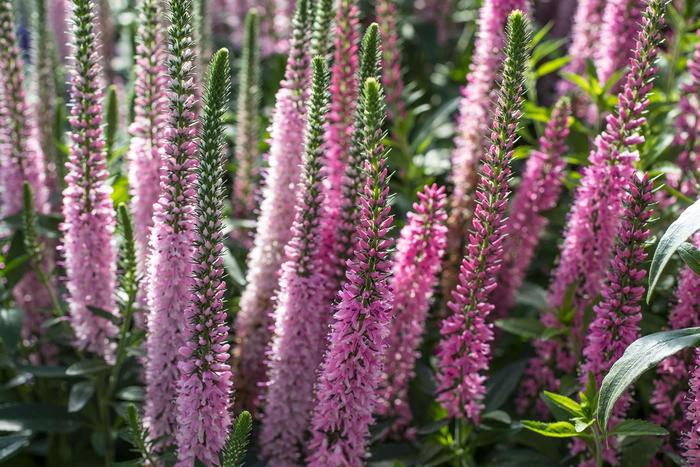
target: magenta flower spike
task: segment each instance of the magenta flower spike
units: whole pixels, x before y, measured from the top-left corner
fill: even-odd
[[[605,130],[596,138],[594,148],[590,155],[591,165],[584,169],[583,177],[575,196],[574,205],[567,224],[565,239],[560,258],[550,290],[550,305],[554,308],[561,307],[569,288],[576,283],[573,303],[580,317],[581,312],[598,293],[611,254],[615,236],[620,223],[622,193],[630,178],[633,163],[638,157],[634,149],[645,140],[639,131],[646,121],[644,116],[652,86],[651,80],[656,72],[655,59],[658,52],[663,10],[654,2],[647,10],[643,19],[644,29],[640,32],[623,91],[619,95],[619,104],[615,113],[608,116]]]
[[[88,306],[98,307],[110,313],[116,313],[115,293],[116,283],[116,252],[112,235],[115,228],[115,213],[113,208],[106,164],[105,143],[102,128],[102,77],[94,2],[90,0],[75,0],[73,4],[72,18],[73,28],[73,66],[71,71],[70,152],[67,164],[66,187],[63,193],[63,208],[64,222],[61,228],[64,234],[63,245],[64,264],[66,271],[70,320],[76,335],[78,347],[95,353],[109,361],[113,359],[114,345],[110,340],[116,333],[116,326],[107,320],[97,318],[88,310]]]
[[[160,178],[160,196],[154,208],[153,223],[150,240],[150,253],[148,267],[147,298],[148,304],[146,348],[147,352],[146,371],[145,424],[153,440],[175,432],[177,416],[174,401],[176,397],[178,352],[184,344],[185,321],[184,316],[192,296],[193,247],[195,215],[197,130],[196,99],[194,70],[196,66],[195,47],[192,39],[192,4],[190,0],[171,0],[168,51],[169,81],[168,85],[169,117],[164,133]],[[171,442],[167,439],[157,445],[158,449],[165,447]]]
[[[308,84],[309,59],[306,53],[307,40],[309,36],[309,0],[300,0],[295,16],[291,50],[282,87],[278,92],[270,130],[270,150],[254,244],[248,259],[247,285],[242,295],[240,303],[241,308],[235,323],[235,336],[234,361],[237,378],[236,395],[242,409],[254,410],[260,393],[260,385],[265,379],[266,369],[265,358],[272,334],[274,305],[273,300],[278,287],[279,271],[285,260],[285,246],[292,237],[291,229],[295,215],[295,189],[299,180],[301,160],[304,149],[303,137],[306,120],[304,105]]]
[[[355,0],[339,0],[336,13],[334,58],[331,70],[331,101],[326,132],[326,146],[328,154],[325,164],[326,177],[325,200],[326,205],[324,242],[329,252],[334,250],[337,239],[336,231],[343,204],[343,182],[352,147],[353,127],[358,96],[359,48],[359,11]]]
[[[441,339],[438,349],[437,399],[447,410],[450,417],[463,417],[478,423],[483,406],[485,372],[488,368],[490,359],[490,345],[493,338],[492,324],[487,320],[494,307],[489,297],[496,286],[496,280],[503,255],[503,243],[506,231],[504,221],[509,194],[510,163],[521,114],[524,77],[529,56],[529,40],[528,23],[523,13],[516,10],[509,15],[506,29],[507,37],[505,56],[496,112],[490,133],[491,145],[482,162],[476,194],[476,206],[473,222],[473,230],[468,239],[467,253],[462,262],[458,284],[448,305],[451,314],[441,322]]]
[[[297,466],[303,464],[304,454],[303,448],[308,431],[315,400],[314,386],[326,346],[330,302],[327,295],[319,292],[328,278],[318,253],[321,237],[319,217],[321,213],[323,197],[322,167],[324,154],[323,143],[325,116],[328,106],[328,74],[324,59],[315,56],[312,65],[312,92],[308,105],[308,120],[305,137],[304,165],[297,202],[295,220],[292,227],[293,237],[286,247],[287,259],[283,266],[275,313],[275,327],[268,359],[267,388],[265,399],[260,445],[269,465],[282,466]]]
[[[0,135],[0,216],[5,217],[21,212],[23,204],[22,185],[26,180],[31,185],[38,212],[45,212],[48,195],[45,180],[44,156],[38,141],[36,123],[24,89],[23,79],[25,74],[15,31],[13,2],[9,0],[0,0],[0,72],[3,77],[0,81],[0,116],[1,120]]]
[[[551,328],[561,327],[556,311],[562,308],[565,301],[570,302],[575,311],[573,330],[565,341],[554,339],[536,342],[537,357],[533,357],[523,382],[522,401],[533,400],[543,386],[556,391],[558,382],[550,367],[554,365],[563,372],[574,371],[577,357],[570,351],[582,341],[582,314],[601,289],[621,220],[623,193],[631,177],[633,164],[638,159],[635,147],[645,141],[640,131],[646,120],[644,116],[653,84],[652,79],[656,70],[655,61],[661,41],[660,32],[666,2],[662,0],[653,0],[645,12],[635,51],[615,113],[606,117],[606,128],[596,139],[590,157],[591,164],[584,169],[582,179],[574,198],[574,203],[568,219],[561,254],[549,291],[549,305],[553,311],[545,313],[542,318],[543,324]]]
[[[223,299],[225,292],[223,257],[224,244],[222,208],[225,196],[223,188],[226,160],[225,156],[222,117],[227,108],[230,90],[230,68],[228,51],[222,48],[212,57],[203,101],[202,134],[198,152],[199,162],[196,172],[198,177],[197,198],[197,211],[192,298],[184,314],[183,345],[179,350],[181,358],[177,366],[180,372],[177,390],[177,425],[175,436],[177,441],[178,467],[193,467],[197,458],[206,465],[219,465],[219,453],[227,440],[231,424],[232,378],[228,338],[227,309]]]
[[[474,192],[478,179],[478,168],[482,155],[487,149],[488,126],[492,115],[491,103],[500,64],[503,56],[504,38],[504,30],[509,12],[516,9],[526,10],[527,0],[485,0],[479,12],[478,35],[466,85],[462,91],[455,140],[455,148],[452,155],[452,169],[451,178],[454,185],[454,190],[450,200],[451,210],[448,222],[449,227],[446,265],[443,277],[443,296],[448,297],[456,284],[459,265],[463,256],[463,245],[467,230],[471,224],[474,206]]]
[[[540,239],[548,223],[547,218],[542,214],[555,207],[562,189],[563,172],[566,165],[563,156],[566,150],[565,142],[569,133],[568,120],[571,113],[570,101],[566,98],[562,98],[555,107],[544,133],[539,141],[539,149],[532,152],[526,164],[520,185],[511,205],[510,216],[506,222],[507,235],[504,247],[504,263],[499,274],[498,285],[493,297],[497,316],[505,316],[512,305],[516,293],[521,286]]]
[[[391,325],[385,353],[383,378],[380,390],[377,413],[384,417],[396,417],[389,430],[390,434],[401,435],[411,421],[412,415],[408,399],[409,382],[415,377],[414,369],[415,363],[420,354],[419,349],[422,342],[426,321],[438,275],[442,265],[441,261],[445,246],[447,232],[446,223],[447,215],[445,210],[446,198],[445,189],[434,184],[426,187],[418,195],[419,201],[413,205],[413,212],[409,212],[406,226],[401,230],[394,261],[391,288],[394,293],[392,308],[394,319]]]
[[[161,23],[162,10],[159,2],[155,0],[143,0],[140,9],[140,22],[137,40],[135,95],[134,110],[135,118],[129,129],[131,137],[129,151],[127,155],[131,200],[131,211],[134,217],[135,235],[140,273],[144,275],[148,257],[150,233],[153,223],[154,207],[160,195],[159,183],[162,160],[161,155],[164,145],[164,133],[168,117],[167,83],[168,81],[166,63],[167,53]]]
[[[13,4],[12,0],[0,0],[0,77],[0,158],[0,217],[4,218],[19,213],[23,206],[23,183],[28,182],[34,194],[34,204],[37,212],[46,213],[49,207],[44,155],[40,142],[40,134],[36,125],[40,118],[34,111],[35,107],[30,106],[24,88],[24,80],[25,72],[15,32]],[[13,290],[13,297],[19,307],[23,310],[22,337],[30,346],[46,330],[41,326],[47,316],[42,312],[51,307],[50,298],[34,273],[29,270]],[[49,257],[45,257],[45,266],[51,266],[52,262]],[[42,354],[47,355],[48,346],[42,346]]]
[[[681,84],[679,104],[679,114],[675,121],[676,128],[674,144],[682,149],[677,158],[678,164],[684,171],[693,172],[700,164],[700,157],[698,153],[697,141],[700,136],[700,103],[697,97],[700,92],[700,41],[695,46],[694,51],[687,64],[688,81]],[[693,182],[680,186],[681,191],[690,195],[697,190]],[[700,36],[700,30],[697,34]]]
[[[398,34],[399,29],[398,22],[399,16],[395,0],[377,0],[376,5],[376,12],[377,22],[380,28],[383,42],[383,59],[384,65],[383,69],[382,82],[384,87],[387,91],[387,100],[389,107],[391,117],[394,118],[405,116],[406,110],[402,95],[404,86],[401,69],[401,46]]]
[[[386,166],[386,153],[382,144],[385,110],[381,86],[375,78],[369,78],[365,83],[360,102],[360,117],[362,121],[366,180],[360,201],[360,223],[356,232],[357,240],[354,255],[349,262],[345,280],[334,315],[329,348],[325,356],[317,388],[317,401],[312,420],[312,437],[308,447],[307,465],[311,467],[362,467],[365,462],[369,431],[381,376],[383,351],[391,317],[392,293],[390,287],[391,263],[389,257],[392,241],[388,234],[394,221],[388,199],[388,170]]]
[[[595,58],[600,45],[599,39],[603,21],[603,14],[608,0],[578,0],[572,28],[571,38],[571,42],[569,46],[571,60],[564,70],[567,72],[581,75],[585,75],[587,60],[592,60]],[[560,80],[558,87],[559,91],[563,93],[574,89],[574,84],[565,80]]]
[[[627,65],[634,56],[636,51],[636,43],[638,34],[641,28],[642,12],[646,4],[645,0],[608,0],[603,13],[603,20],[598,37],[598,41],[596,46],[597,54],[593,57],[597,72],[599,82],[604,83],[618,70]]]
[[[621,357],[625,349],[640,336],[638,323],[641,319],[641,302],[645,289],[643,281],[646,275],[644,266],[647,256],[644,246],[650,235],[648,223],[653,211],[650,206],[653,202],[652,184],[646,174],[634,174],[626,195],[621,227],[617,240],[617,245],[608,270],[606,283],[601,292],[602,300],[596,304],[593,310],[594,318],[589,328],[583,352],[585,360],[581,368],[581,383],[584,388],[588,383],[589,374],[593,375],[595,383],[598,387],[614,362]],[[620,404],[616,407],[615,414],[619,419],[624,417],[625,404]]]

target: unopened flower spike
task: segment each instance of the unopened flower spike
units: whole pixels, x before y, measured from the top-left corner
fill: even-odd
[[[197,213],[192,296],[184,315],[183,346],[178,350],[181,358],[178,364],[180,374],[177,390],[177,425],[175,436],[177,441],[178,467],[192,467],[197,459],[207,465],[219,465],[219,453],[225,445],[231,425],[232,376],[230,365],[229,327],[224,299],[225,289],[223,261],[224,244],[222,207],[225,198],[223,187],[226,160],[225,156],[222,118],[228,104],[230,89],[230,68],[228,51],[222,48],[212,58],[204,92],[201,142],[198,149],[199,163],[196,170],[198,181],[196,209]]]
[[[333,36],[332,29],[335,25],[333,16],[334,10],[334,0],[318,0],[315,8],[310,47],[310,56],[315,57],[319,56],[325,59],[330,57],[331,41]]]
[[[475,423],[479,422],[486,390],[484,384],[491,357],[492,325],[489,316],[494,308],[489,294],[494,290],[503,255],[503,243],[506,231],[504,221],[509,195],[510,164],[521,118],[525,74],[529,57],[530,34],[528,21],[522,11],[514,11],[509,15],[506,30],[505,58],[495,114],[490,134],[491,145],[481,164],[480,178],[475,195],[476,203],[472,231],[468,238],[466,254],[462,262],[458,284],[452,293],[452,299],[449,304],[450,314],[441,324],[441,339],[438,349],[438,400],[447,410],[450,417],[464,417]]]

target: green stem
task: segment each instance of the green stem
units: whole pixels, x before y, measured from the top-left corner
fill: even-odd
[[[54,309],[54,313],[55,317],[60,317],[64,315],[64,311],[56,295],[54,290],[49,281],[47,276],[42,269],[38,263],[38,261],[32,260],[32,267],[37,277],[46,290],[52,303]]]
[[[102,377],[98,376],[96,379],[96,389],[98,410],[98,414],[103,433],[104,448],[105,450],[104,462],[105,467],[110,467],[113,465],[114,451],[111,435],[111,423],[109,409],[109,402],[110,398],[107,396]]]
[[[594,444],[594,453],[595,463],[596,467],[603,467],[603,457],[602,455],[603,451],[601,437],[598,431],[597,427],[594,426],[592,432],[593,430]]]

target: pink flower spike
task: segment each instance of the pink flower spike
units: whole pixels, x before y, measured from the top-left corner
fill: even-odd
[[[295,193],[299,179],[301,160],[304,147],[303,135],[306,123],[305,104],[308,85],[308,70],[307,41],[309,37],[309,0],[299,0],[295,14],[291,48],[281,89],[277,93],[270,131],[270,149],[253,249],[249,253],[248,262],[247,285],[241,297],[240,308],[235,323],[234,372],[237,376],[237,398],[243,410],[255,410],[260,394],[260,385],[264,382],[266,371],[265,356],[271,340],[273,328],[274,297],[278,289],[279,272],[285,260],[284,248],[293,235],[291,229],[295,215]]]
[[[413,212],[408,214],[408,222],[401,232],[394,261],[391,289],[395,292],[392,307],[394,318],[387,343],[380,397],[377,413],[385,417],[397,417],[388,431],[395,435],[401,435],[410,423],[412,416],[408,401],[409,382],[415,377],[414,368],[422,341],[426,321],[437,279],[446,242],[446,216],[445,207],[446,201],[445,188],[434,185],[425,187],[423,191],[418,193],[419,201],[413,205]]]
[[[393,222],[387,197],[389,189],[386,173],[386,155],[382,143],[385,112],[381,86],[375,78],[369,78],[365,83],[360,103],[363,135],[366,181],[360,203],[360,223],[356,232],[357,241],[354,254],[348,265],[346,277],[334,315],[329,348],[325,356],[317,388],[317,401],[312,420],[312,437],[307,449],[308,453],[307,464],[311,467],[360,467],[364,465],[373,410],[381,377],[383,351],[391,317],[392,292],[389,285],[391,270],[389,252],[392,242],[387,233]]]
[[[113,208],[106,164],[105,144],[102,132],[102,94],[101,57],[99,53],[95,8],[92,0],[75,0],[72,9],[73,38],[72,42],[74,63],[71,71],[70,152],[67,164],[66,187],[63,193],[63,208],[64,222],[61,227],[64,233],[63,252],[65,260],[70,320],[75,332],[78,346],[95,353],[109,361],[113,360],[115,347],[111,339],[117,332],[116,326],[108,320],[95,317],[87,306],[93,306],[111,313],[116,313],[115,291],[116,285],[116,252],[112,235],[115,228],[115,213]]]
[[[152,440],[175,433],[177,416],[175,404],[178,376],[178,350],[185,344],[185,311],[191,301],[192,291],[193,249],[195,213],[194,213],[196,178],[197,123],[195,113],[197,101],[194,85],[195,47],[192,38],[192,4],[190,0],[170,0],[170,26],[168,30],[169,78],[167,92],[169,103],[169,119],[163,133],[165,139],[161,153],[160,196],[154,208],[153,223],[150,240],[150,254],[148,266],[148,304],[146,348],[147,352],[146,371],[145,424]],[[166,438],[155,446],[163,450],[173,442]]]

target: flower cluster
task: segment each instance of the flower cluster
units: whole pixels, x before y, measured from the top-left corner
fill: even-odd
[[[496,280],[503,253],[503,242],[505,235],[504,219],[509,195],[510,161],[520,119],[524,87],[524,78],[528,57],[529,37],[528,24],[523,13],[517,10],[508,16],[505,57],[496,113],[491,130],[491,145],[482,162],[480,173],[481,177],[475,194],[476,202],[472,232],[469,236],[467,250],[460,269],[459,283],[453,292],[449,306],[451,313],[441,324],[441,341],[437,352],[439,361],[438,386],[438,399],[453,417],[462,416],[478,422],[483,405],[485,372],[488,368],[490,357],[490,346],[493,334],[488,318],[494,307],[489,297],[496,286]]]
[[[330,337],[330,347],[323,362],[317,390],[318,401],[312,420],[312,437],[308,450],[310,454],[307,460],[310,467],[341,466],[361,467],[364,463],[367,442],[376,396],[376,390],[380,382],[383,352],[391,314],[392,293],[389,286],[391,270],[389,255],[392,241],[388,234],[393,222],[388,199],[388,172],[386,166],[386,153],[382,144],[385,113],[383,92],[380,84],[373,78],[368,78],[364,85],[360,101],[360,117],[362,121],[366,181],[360,200],[360,221],[356,233],[357,240],[353,257],[348,263],[346,277],[335,312]]]
[[[413,205],[413,212],[408,214],[408,222],[401,232],[395,255],[391,288],[394,292],[392,311],[394,318],[387,341],[383,379],[379,395],[379,404],[376,412],[385,417],[397,417],[390,428],[391,432],[398,434],[408,426],[412,417],[408,399],[409,382],[414,378],[414,368],[422,341],[426,321],[438,275],[442,265],[441,260],[445,246],[447,229],[445,225],[447,216],[445,211],[446,197],[444,188],[433,184],[417,194],[420,200]]]
[[[299,0],[295,14],[290,53],[285,72],[285,78],[277,94],[270,132],[270,149],[267,158],[268,165],[264,183],[254,243],[248,261],[247,286],[240,300],[241,309],[235,323],[236,349],[234,353],[235,367],[238,382],[237,397],[244,408],[251,409],[256,406],[260,391],[259,385],[265,380],[265,356],[272,333],[273,298],[278,287],[278,272],[285,259],[284,247],[291,238],[291,228],[295,216],[294,193],[300,174],[300,166],[304,145],[303,136],[306,123],[305,101],[309,60],[306,49],[310,26],[309,0]]]
[[[314,403],[314,384],[326,345],[330,303],[326,294],[320,293],[327,279],[318,251],[320,246],[320,219],[323,197],[323,180],[321,170],[324,159],[323,146],[324,121],[328,103],[328,83],[327,70],[323,59],[315,57],[312,64],[312,92],[308,105],[308,118],[305,139],[304,165],[298,198],[292,238],[286,248],[287,260],[283,266],[274,319],[275,329],[268,361],[268,373],[261,443],[263,451],[272,465],[301,465],[304,456],[303,447]]]
[[[160,174],[160,195],[153,209],[153,226],[150,239],[150,253],[148,266],[147,359],[145,376],[146,388],[145,421],[152,439],[159,439],[175,430],[177,414],[173,405],[176,395],[178,351],[184,344],[185,323],[183,317],[191,299],[195,213],[197,132],[196,95],[194,82],[195,48],[192,38],[191,0],[172,0],[169,5],[171,22],[168,32],[168,57],[167,62],[169,79],[168,90],[169,119],[163,134],[162,164]]]
[[[194,261],[192,298],[184,313],[183,345],[178,352],[181,358],[178,364],[180,374],[177,386],[177,430],[175,434],[178,447],[178,466],[188,467],[193,465],[195,458],[209,465],[218,465],[218,455],[227,439],[231,420],[232,376],[229,363],[229,352],[227,314],[223,299],[225,291],[223,264],[223,226],[222,209],[224,196],[222,183],[225,165],[222,115],[225,111],[230,92],[229,57],[227,50],[221,49],[212,59],[203,101],[202,135],[198,151],[199,159],[196,171],[198,182],[196,209],[197,217]]]
[[[102,127],[102,91],[101,58],[99,52],[95,9],[92,0],[80,0],[73,3],[72,15],[73,29],[73,39],[72,43],[74,60],[71,75],[70,155],[67,164],[66,187],[63,193],[63,251],[69,297],[70,319],[75,332],[78,345],[109,360],[113,360],[114,344],[110,340],[117,332],[116,326],[109,320],[96,318],[88,307],[95,307],[110,313],[115,313],[116,255],[113,234],[115,227],[115,214],[110,195],[104,137]]]

